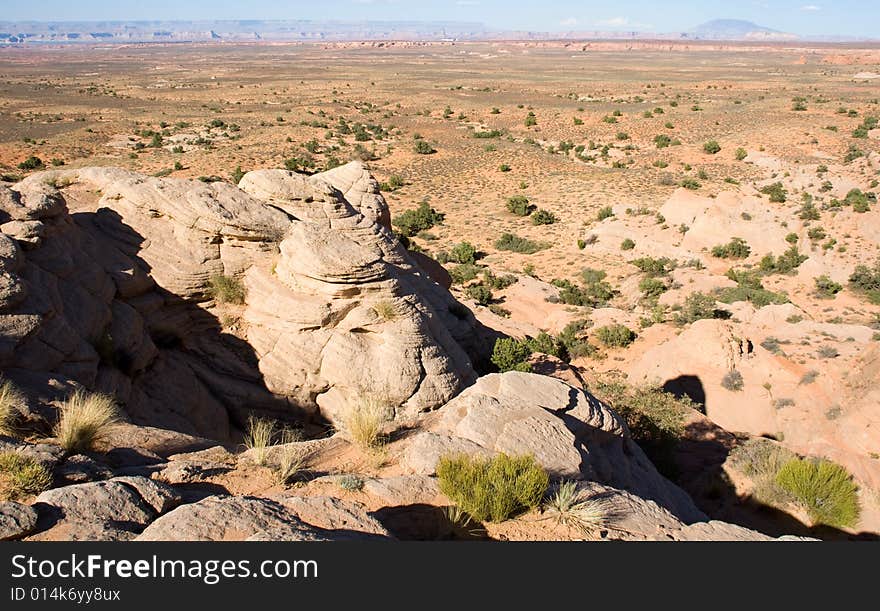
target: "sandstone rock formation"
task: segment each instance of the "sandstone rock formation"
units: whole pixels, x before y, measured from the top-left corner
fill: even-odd
[[[471,314],[420,269],[389,231],[389,211],[374,181],[360,163],[353,163],[310,177],[279,170],[255,171],[243,177],[240,188],[229,184],[147,177],[121,169],[97,168],[36,173],[0,193],[0,369],[30,397],[26,417],[35,424],[52,422],[53,408],[78,386],[113,393],[133,422],[223,440],[253,412],[289,419],[318,412],[331,420],[364,394],[374,394],[400,412],[415,412],[440,406],[476,378],[471,362],[478,351],[480,329]],[[248,294],[244,304],[220,304],[213,298],[210,283],[218,275],[243,279]]]
[[[625,424],[619,416],[593,396],[554,378],[528,373],[508,372],[486,375],[439,410],[435,423],[414,437],[402,459],[403,466],[413,472],[432,473],[440,456],[452,453],[485,453],[532,454],[555,478],[599,481],[653,500],[687,522],[704,519],[687,494],[660,475],[647,457],[631,438]]]

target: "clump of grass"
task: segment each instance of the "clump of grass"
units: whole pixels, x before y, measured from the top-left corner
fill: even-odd
[[[782,466],[776,477],[777,484],[791,495],[796,503],[806,511],[813,525],[826,525],[840,528],[853,527],[858,523],[861,510],[858,498],[858,487],[846,469],[835,463],[827,460],[793,459]]]
[[[16,422],[20,415],[20,407],[25,402],[25,397],[11,381],[7,380],[0,383],[0,435],[14,436],[16,432]]]
[[[503,522],[519,512],[538,507],[549,484],[549,476],[531,455],[514,457],[499,453],[494,459],[464,455],[442,457],[436,468],[440,490],[473,519],[479,522]]]
[[[545,510],[556,523],[577,530],[585,535],[592,533],[601,528],[606,522],[607,513],[602,503],[595,500],[584,498],[583,494],[577,489],[577,483],[573,481],[564,481],[558,485],[555,492],[545,503]]]
[[[54,429],[54,434],[59,444],[68,452],[77,453],[93,449],[96,443],[105,438],[114,425],[119,421],[119,413],[114,399],[106,395],[78,390],[61,406],[59,419]]]
[[[237,304],[238,305],[244,304],[246,295],[246,290],[243,283],[239,279],[232,277],[218,274],[211,277],[209,281],[209,293],[211,297],[221,303]]]
[[[385,442],[383,428],[388,416],[388,406],[377,398],[370,396],[364,396],[360,402],[350,407],[343,420],[344,429],[350,437],[353,442],[365,450],[376,450],[382,447]]]
[[[499,239],[495,243],[496,249],[515,252],[523,254],[532,254],[550,247],[550,244],[543,242],[539,242],[520,237],[510,233],[503,233]]]
[[[752,495],[759,502],[767,505],[779,507],[784,506],[790,499],[789,493],[777,484],[777,475],[782,467],[797,456],[794,453],[780,445],[769,440],[761,438],[755,438],[747,441],[733,449],[730,454],[730,460],[733,466],[751,479],[754,487]]]
[[[280,455],[274,472],[277,483],[281,485],[287,485],[294,481],[303,471],[308,461],[308,453],[301,448],[294,444],[287,444],[280,451]]]
[[[383,300],[376,303],[372,306],[373,311],[382,319],[388,321],[394,320],[397,316],[397,311],[394,303],[388,300]]]
[[[603,345],[613,348],[622,348],[631,344],[637,337],[636,333],[627,327],[621,324],[613,324],[600,327],[595,331],[596,337]]]
[[[268,454],[268,450],[273,444],[276,434],[276,426],[274,422],[270,420],[251,416],[248,420],[248,425],[244,442],[247,449],[253,451],[254,461],[259,465],[265,464]]]
[[[4,501],[21,499],[38,494],[52,486],[52,477],[48,470],[34,459],[17,452],[1,452],[0,457],[0,500]]]

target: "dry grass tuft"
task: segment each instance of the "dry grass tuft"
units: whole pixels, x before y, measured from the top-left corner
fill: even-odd
[[[59,420],[55,427],[54,432],[59,444],[67,451],[71,453],[77,453],[93,449],[96,443],[106,437],[110,430],[119,420],[119,415],[115,401],[111,396],[95,393],[88,393],[79,389],[61,406]]]
[[[367,394],[360,403],[352,406],[345,416],[343,424],[346,432],[354,443],[366,450],[378,450],[384,445],[385,439],[383,432],[383,427],[388,418],[388,408],[387,403]]]
[[[605,506],[601,501],[585,498],[577,488],[577,483],[573,481],[566,481],[560,483],[553,495],[545,502],[545,510],[556,523],[576,530],[585,535],[592,534],[607,523],[607,511]]]
[[[25,397],[12,382],[5,380],[0,385],[0,435],[14,436],[16,432],[16,422],[20,415],[20,407],[25,403]]]

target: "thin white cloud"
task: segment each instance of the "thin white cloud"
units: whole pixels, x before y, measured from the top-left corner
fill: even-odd
[[[606,27],[621,27],[625,26],[629,24],[629,19],[626,17],[613,17],[613,18],[602,20],[597,21],[595,25]]]
[[[572,17],[568,17],[559,22],[561,26],[564,26],[569,27],[574,26],[578,24],[578,20],[576,18]]]
[[[809,4],[810,5],[805,5],[800,7],[801,12],[802,11],[809,12],[813,12],[820,11],[821,7],[817,5]]]

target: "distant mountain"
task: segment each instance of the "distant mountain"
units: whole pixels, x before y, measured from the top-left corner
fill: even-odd
[[[781,40],[796,39],[796,35],[787,33],[761,26],[749,21],[732,19],[717,19],[703,23],[687,33],[693,37],[702,39],[725,40]]]

